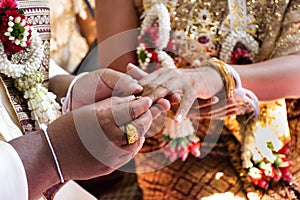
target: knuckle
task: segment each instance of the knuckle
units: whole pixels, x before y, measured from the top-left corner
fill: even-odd
[[[142,123],[138,123],[140,124],[135,124],[136,127],[138,131],[139,136],[141,136],[145,134],[146,130],[146,128],[144,124]]]
[[[130,105],[129,108],[129,114],[131,118],[131,119],[135,119],[137,116],[137,111],[138,113],[137,107],[136,107],[132,105]]]

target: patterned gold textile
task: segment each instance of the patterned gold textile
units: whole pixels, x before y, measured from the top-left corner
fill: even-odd
[[[184,162],[179,160],[161,169],[156,171],[165,159],[163,154],[159,153],[149,156],[145,153],[157,150],[159,144],[158,139],[161,133],[147,139],[142,151],[135,159],[138,170],[154,170],[153,172],[138,174],[138,182],[143,192],[143,199],[247,199],[246,193],[255,192],[263,199],[299,199],[300,167],[299,157],[300,149],[298,135],[300,131],[299,101],[293,100],[287,102],[289,124],[287,124],[284,99],[279,101],[260,105],[266,113],[271,113],[270,119],[277,116],[279,112],[274,107],[283,107],[282,118],[275,123],[264,122],[267,125],[274,126],[277,135],[282,134],[282,138],[289,139],[289,131],[292,139],[292,159],[295,164],[291,169],[295,179],[290,185],[278,184],[273,186],[266,192],[253,187],[247,179],[239,178],[238,173],[244,173],[241,166],[240,153],[240,142],[233,135],[237,130],[234,121],[227,121],[217,144],[207,156],[201,159],[190,157]],[[247,20],[232,17],[231,20],[237,23],[236,28],[245,35],[245,45],[252,50],[256,46],[251,46],[254,40],[258,43],[258,51],[253,60],[258,62],[285,55],[291,54],[300,50],[300,0],[273,0],[269,1],[247,0],[246,5]],[[188,59],[198,59],[202,61],[212,56],[226,58],[226,51],[230,47],[223,46],[229,34],[228,29],[230,23],[229,19],[228,2],[244,2],[232,0],[179,0],[175,9],[171,10],[172,29],[186,34],[190,38],[206,45],[192,47],[188,42],[179,49],[180,53],[188,53]],[[197,135],[203,139],[209,126],[211,133],[224,125],[222,121],[214,121],[200,120]],[[201,152],[205,153],[206,148],[214,144],[202,143]],[[154,125],[152,131],[157,132]],[[151,0],[146,0],[144,2],[151,3]],[[239,11],[245,12],[242,7]]]
[[[84,0],[49,0],[50,9],[51,13],[51,48],[50,46],[51,54],[51,58],[60,66],[66,70],[71,73],[75,70],[85,56],[89,49],[86,39],[82,36],[76,19],[76,15],[78,15],[83,19],[87,18],[86,7]],[[89,1],[93,7],[95,4],[94,0],[89,0]]]

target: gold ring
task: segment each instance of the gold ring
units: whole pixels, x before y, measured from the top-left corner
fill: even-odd
[[[136,142],[138,139],[138,133],[137,128],[133,125],[129,123],[125,125],[125,132],[127,140],[128,145],[129,144],[132,144]]]

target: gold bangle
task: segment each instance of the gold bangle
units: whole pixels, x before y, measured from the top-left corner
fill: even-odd
[[[229,68],[227,64],[220,60],[216,58],[210,58],[205,64],[201,66],[208,66],[213,68],[218,71],[218,72],[221,76],[222,79],[225,86],[225,90],[227,98],[232,98],[233,96],[234,91],[235,87],[235,80],[230,69]]]

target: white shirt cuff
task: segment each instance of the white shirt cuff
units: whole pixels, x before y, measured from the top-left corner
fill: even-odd
[[[27,200],[28,198],[28,188],[26,175],[24,167],[22,162],[18,154],[12,146],[6,142],[0,141],[0,195],[0,199],[21,200]]]

